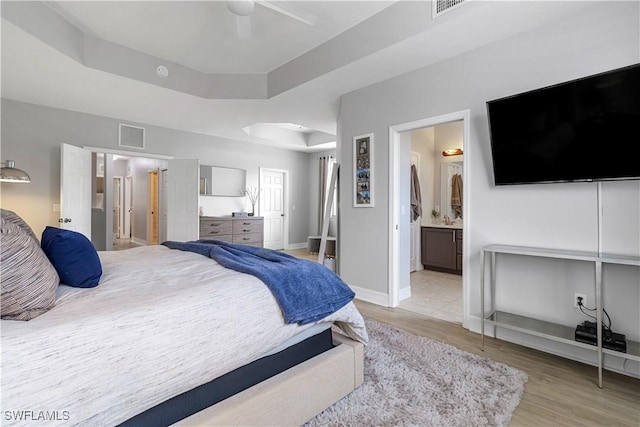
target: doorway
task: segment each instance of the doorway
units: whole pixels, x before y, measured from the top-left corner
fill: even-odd
[[[153,245],[158,244],[159,214],[159,189],[158,185],[159,179],[157,170],[147,172],[147,236],[148,244]]]
[[[124,208],[123,199],[124,195],[123,186],[123,178],[120,176],[113,176],[113,183],[112,191],[113,197],[113,235],[114,239],[119,239],[124,237],[124,214],[123,212]]]
[[[411,226],[407,212],[410,208],[410,190],[407,183],[410,178],[411,134],[424,129],[459,121],[462,126],[462,147],[465,159],[462,166],[464,176],[468,176],[469,160],[469,110],[458,112],[411,122],[390,127],[389,139],[390,201],[389,213],[391,219],[389,233],[390,248],[389,267],[389,306],[403,308],[411,305],[411,297],[420,297],[419,283],[433,284],[432,289],[445,287],[450,280],[457,281],[461,321],[466,327],[467,319],[468,279],[463,275],[456,276],[441,271],[421,270],[414,272],[412,278],[410,258],[412,254],[411,237]],[[435,195],[440,195],[440,165],[436,171],[436,161],[426,162],[422,153],[422,177],[428,169],[433,177],[432,181],[421,184],[428,189],[424,198],[431,201],[423,204],[421,225],[431,225],[431,210],[442,209],[441,202],[434,199]],[[469,186],[466,181],[462,193],[462,199],[466,201],[462,206],[461,230],[468,233]],[[468,271],[468,239],[464,239],[461,243],[460,263],[463,271]],[[432,147],[431,160],[438,154],[442,156],[442,149],[438,153]],[[431,295],[430,301],[442,298],[442,289],[439,295]],[[434,185],[437,177],[438,186]]]
[[[288,213],[286,212],[287,188],[287,171],[275,169],[260,168],[260,185],[259,210],[260,214],[264,219],[264,247],[276,250],[285,249],[285,244],[288,240]]]

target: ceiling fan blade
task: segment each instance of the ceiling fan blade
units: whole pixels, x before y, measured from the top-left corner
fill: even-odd
[[[236,16],[236,21],[238,38],[244,40],[248,40],[252,38],[252,34],[251,15],[245,16]]]
[[[313,27],[318,20],[317,16],[285,1],[279,0],[281,1],[256,1],[255,3],[304,23]]]

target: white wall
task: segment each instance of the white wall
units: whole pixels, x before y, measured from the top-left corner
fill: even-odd
[[[389,126],[470,109],[470,139],[464,159],[469,171],[464,183],[470,192],[470,200],[466,200],[469,228],[464,232],[468,250],[464,254],[470,268],[466,270],[469,325],[476,329],[479,314],[480,250],[484,245],[495,243],[592,251],[597,250],[596,184],[584,183],[515,186],[496,188],[493,184],[486,101],[636,63],[640,60],[639,2],[592,2],[571,17],[564,16],[555,23],[348,94],[342,97],[339,127],[338,154],[343,163],[341,193],[350,195],[352,171],[351,137],[373,131],[375,135],[375,208],[354,209],[346,203],[341,205],[341,274],[347,283],[377,294],[388,294],[389,206]],[[572,309],[573,293],[585,290],[589,283],[583,266],[549,264],[540,260],[509,260],[506,256],[502,263],[503,273],[517,279],[509,289],[502,288],[498,297],[513,310],[525,310],[540,318],[574,325],[583,317]],[[603,245],[606,251],[640,255],[640,181],[604,183]],[[614,318],[615,330],[638,340],[639,334],[640,275],[637,268],[611,268],[605,274],[607,309]],[[560,277],[543,285],[544,276]],[[639,370],[636,363],[628,363],[625,369]],[[574,356],[587,360],[592,354]]]

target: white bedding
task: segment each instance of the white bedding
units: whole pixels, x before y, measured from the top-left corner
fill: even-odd
[[[191,389],[258,358],[313,325],[285,325],[279,307],[267,287],[255,277],[223,268],[214,261],[197,254],[169,249],[163,246],[147,246],[124,251],[99,253],[104,274],[98,287],[87,289],[59,286],[56,307],[29,322],[2,320],[1,403],[3,425],[112,425],[123,421],[176,395]],[[352,302],[323,321],[334,322],[352,338],[365,342],[367,338],[363,320]],[[41,416],[48,417],[46,422],[32,419]]]

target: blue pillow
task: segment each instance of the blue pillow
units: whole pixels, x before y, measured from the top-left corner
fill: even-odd
[[[47,226],[42,234],[41,247],[58,273],[61,283],[75,287],[86,288],[98,286],[102,273],[101,263],[93,244],[82,234],[74,231],[61,229]]]

